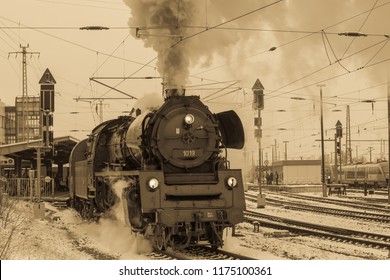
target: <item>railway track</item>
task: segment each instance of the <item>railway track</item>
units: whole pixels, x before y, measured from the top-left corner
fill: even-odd
[[[303,235],[312,235],[337,241],[344,242],[348,242],[365,246],[386,249],[390,249],[390,235],[377,234],[347,229],[319,224],[311,223],[295,220],[274,216],[246,210],[245,213],[245,221],[252,223],[257,223],[262,226],[267,227],[286,230],[291,233]]]
[[[207,246],[200,246],[192,246],[186,249],[173,251],[172,249],[168,249],[165,251],[161,251],[155,250],[152,252],[144,255],[149,259],[156,260],[196,260],[194,259],[203,260],[254,260],[256,259],[245,256],[222,250],[213,250]],[[79,241],[75,235],[67,229],[66,230],[71,239],[74,239],[73,243],[75,247],[79,250],[84,252],[90,255],[95,259],[102,260],[106,259],[113,260],[118,259],[118,256],[103,253],[93,248],[86,245],[81,241]],[[64,203],[56,203],[56,202],[51,204],[60,211],[69,207]],[[51,217],[55,211],[52,211]]]
[[[213,250],[209,247],[205,246],[193,246],[195,247],[190,247],[186,249],[186,253],[192,255],[190,256],[199,257],[202,259],[215,260],[254,260],[256,259],[245,256],[226,251],[218,249],[217,250]]]
[[[390,223],[390,214],[383,213],[367,212],[348,210],[328,207],[320,206],[309,205],[304,202],[295,202],[273,198],[266,198],[267,204],[285,208],[286,209],[290,209],[296,211],[310,212],[319,213],[336,216],[347,217],[352,219],[356,219],[369,221],[373,221],[383,223]],[[252,201],[256,201],[256,195],[246,194],[247,199]],[[335,204],[339,204],[336,201]]]
[[[213,250],[209,247],[205,246],[199,246],[192,246],[182,250],[172,251],[174,250],[169,249],[165,251],[155,251],[151,253],[146,255],[147,256],[152,259],[159,260],[254,260],[256,259],[245,256],[222,250]]]
[[[284,192],[281,192],[276,194],[274,193],[267,193],[273,196],[280,196],[298,199],[303,199],[306,201],[312,201],[324,203],[329,204],[333,204],[341,206],[351,207],[352,208],[361,209],[367,211],[379,212],[386,213],[390,213],[390,206],[385,204],[369,203],[361,201],[356,201],[338,200],[330,198],[324,197],[318,197],[299,194],[296,194]]]
[[[388,194],[387,188],[380,188],[382,189],[377,189],[373,190],[375,194],[380,195],[387,196]],[[346,189],[347,193],[351,193],[364,194],[364,189],[348,188]],[[380,201],[383,199],[379,198]]]

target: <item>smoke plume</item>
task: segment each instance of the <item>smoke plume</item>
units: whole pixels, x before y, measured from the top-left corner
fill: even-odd
[[[189,84],[189,72],[195,66],[207,67],[215,64],[213,60],[223,58],[227,64],[240,61],[225,69],[238,80],[250,83],[260,74],[265,85],[272,84],[276,89],[281,84],[285,84],[315,70],[329,62],[325,47],[320,32],[310,35],[290,32],[264,32],[260,30],[299,30],[316,32],[323,29],[327,32],[340,32],[360,29],[368,13],[361,13],[374,7],[370,1],[343,1],[331,0],[293,1],[287,0],[280,2],[269,0],[243,0],[124,0],[130,9],[129,26],[138,30],[132,34],[144,42],[145,47],[152,48],[157,52],[157,68],[164,81],[166,88],[180,88]],[[378,4],[380,8],[373,10],[361,32],[387,34],[386,25],[381,22],[376,23],[375,18],[386,11],[387,6]],[[338,57],[331,57],[332,62],[340,58],[350,42],[351,38],[346,38],[335,35],[330,37],[331,45]],[[369,45],[368,40],[355,40],[346,56],[366,47],[363,43]],[[348,69],[356,69],[356,55],[349,60],[343,61]],[[362,60],[366,61],[375,54],[380,46],[362,54]],[[275,52],[266,52],[273,47],[278,47]],[[380,55],[374,58],[380,60]],[[358,17],[352,18],[360,13]]]
[[[182,1],[179,8],[177,1],[162,0],[157,1],[143,0],[125,0],[125,2],[131,9],[132,16],[128,25],[137,27],[136,37],[141,38],[144,42],[146,47],[151,47],[156,51],[158,56],[157,61],[157,70],[164,79],[165,87],[172,88],[180,88],[184,86],[187,81],[189,74],[189,66],[190,62],[188,54],[186,54],[186,46],[183,44],[172,47],[180,38],[180,34],[181,30],[179,26],[191,24],[191,15],[193,14],[194,4],[189,1]]]
[[[217,53],[229,60],[232,54],[232,46],[251,39],[250,33],[219,29],[215,31],[212,27],[267,4],[255,0],[235,1],[209,0],[210,1],[180,0],[175,1],[169,0],[123,0],[131,9],[131,16],[129,20],[129,26],[136,29],[134,36],[143,40],[145,47],[153,48],[157,53],[157,69],[163,78],[166,88],[181,88],[189,83],[189,73],[190,66],[198,65],[207,66],[211,65],[213,56]],[[230,28],[242,24],[246,25],[261,20],[255,16],[251,16],[229,23]]]

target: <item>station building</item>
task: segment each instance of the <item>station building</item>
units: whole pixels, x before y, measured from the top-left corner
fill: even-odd
[[[273,173],[278,172],[280,181],[285,185],[289,185],[316,184],[321,184],[321,160],[283,160],[279,161],[272,162],[272,169]]]
[[[70,153],[79,140],[69,136],[54,138],[53,131],[54,91],[54,86],[57,82],[47,68],[39,82],[41,90],[39,96],[21,96],[15,97],[15,106],[7,106],[0,99],[0,176],[4,178],[8,178],[18,182],[18,191],[21,187],[18,181],[26,181],[25,184],[32,183],[25,177],[36,177],[38,173],[42,177],[36,180],[49,179],[54,183],[54,176],[60,175],[63,181],[65,181],[66,172],[62,168],[67,164]],[[53,164],[57,168],[53,174]]]
[[[42,116],[42,113],[40,109],[40,96],[29,96],[25,97],[15,97],[15,106],[6,106],[5,103],[0,101],[0,145],[9,144],[20,142],[40,139],[42,134],[40,125]]]

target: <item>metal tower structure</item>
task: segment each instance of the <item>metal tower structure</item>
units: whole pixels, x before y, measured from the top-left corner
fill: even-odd
[[[27,128],[27,140],[29,140],[29,129],[28,118],[29,114],[28,109],[28,100],[27,79],[27,65],[26,56],[27,54],[34,55],[40,55],[40,53],[38,52],[27,52],[27,50],[26,50],[29,46],[29,44],[26,46],[19,45],[21,49],[22,47],[22,51],[16,52],[9,52],[9,55],[14,54],[22,54],[22,101],[23,105],[22,112],[22,137],[21,141],[26,141],[26,135],[25,131]]]
[[[345,164],[353,163],[352,162],[352,157],[351,138],[351,133],[350,114],[350,109],[349,105],[347,105],[346,114],[346,145],[345,160]]]

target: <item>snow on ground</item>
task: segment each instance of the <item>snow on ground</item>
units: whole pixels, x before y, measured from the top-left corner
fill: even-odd
[[[24,260],[77,260],[110,259],[135,260],[148,259],[147,253],[151,252],[151,245],[140,236],[135,236],[123,222],[120,206],[111,213],[109,218],[102,218],[98,223],[85,221],[72,209],[57,209],[49,203],[44,203],[46,210],[44,219],[33,219],[33,204],[29,202],[9,200],[14,204],[12,215],[13,219],[4,229],[2,221],[0,236],[0,250],[11,231],[11,223],[16,228],[12,235],[10,246],[5,254],[0,255],[1,259]],[[353,260],[357,259],[376,260],[389,259],[389,252],[383,249],[367,248],[352,244],[348,244],[310,236],[296,236],[274,237],[271,229],[261,228],[259,233],[253,232],[253,226],[247,223],[243,223],[237,226],[236,232],[243,235],[232,238],[230,230],[226,232],[224,250],[250,256],[257,259],[270,260],[296,259],[301,260]],[[298,212],[270,206],[256,211],[290,218],[322,223],[352,229],[371,231],[390,235],[390,226],[377,223],[371,223],[358,220],[348,220],[344,218],[303,212]],[[252,210],[256,209],[256,204],[247,202],[247,209]]]
[[[371,232],[390,236],[390,224],[379,223],[369,222],[357,219],[356,220],[330,215],[319,214],[288,210],[283,208],[270,206],[267,206],[263,209],[261,209],[261,213],[273,215],[291,219],[322,224],[347,229]],[[322,206],[330,208],[333,208],[337,206],[331,204],[312,201],[307,201],[307,205],[315,205]],[[358,211],[364,211],[356,209],[337,205],[338,209]],[[247,203],[247,209],[252,210],[256,210],[256,205],[253,203]],[[345,200],[341,197],[334,196],[335,201],[340,200]],[[314,196],[319,196],[319,193],[311,193],[307,195]],[[289,199],[289,200],[297,201],[293,199]]]
[[[12,235],[10,247],[7,254],[3,259],[26,260],[80,260],[103,259],[148,259],[144,254],[151,251],[151,247],[148,242],[144,240],[139,236],[132,235],[129,228],[120,221],[116,219],[101,219],[99,223],[83,221],[76,211],[71,209],[58,210],[49,203],[45,203],[46,213],[44,219],[34,219],[32,203],[27,202],[17,202],[18,213],[23,213],[23,220]],[[2,231],[3,236],[7,231]]]

